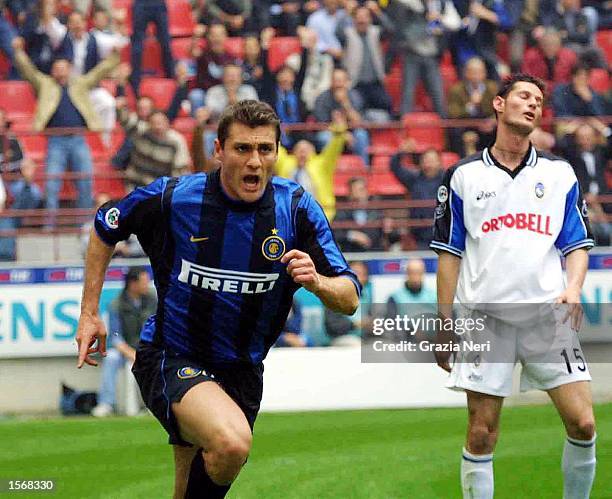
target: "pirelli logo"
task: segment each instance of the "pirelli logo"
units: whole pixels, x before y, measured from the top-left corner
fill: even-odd
[[[178,277],[178,281],[203,289],[219,292],[224,292],[242,294],[258,294],[267,292],[272,290],[279,276],[278,273],[265,274],[225,270],[201,266],[182,259],[181,271]]]

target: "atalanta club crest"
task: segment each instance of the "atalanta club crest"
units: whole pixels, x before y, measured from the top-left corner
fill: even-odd
[[[535,186],[535,194],[537,198],[541,199],[544,195],[544,184],[540,182],[538,182]]]
[[[183,367],[177,371],[177,375],[179,379],[191,379],[196,377],[202,374],[202,370],[190,367]]]
[[[266,259],[273,261],[279,260],[284,254],[286,248],[284,240],[278,235],[278,229],[272,229],[272,235],[268,237],[263,241],[262,246],[262,253]]]

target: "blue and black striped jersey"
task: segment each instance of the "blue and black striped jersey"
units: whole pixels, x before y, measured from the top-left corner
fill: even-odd
[[[190,175],[177,178],[162,177],[149,185],[135,190],[117,203],[107,203],[97,211],[95,223],[96,232],[105,243],[113,245],[135,233],[150,259],[158,295],[158,310],[144,325],[140,339],[161,345],[189,358],[210,364],[243,363],[260,363],[282,330],[292,303],[293,294],[299,288],[286,272],[286,265],[280,262],[282,255],[294,248],[310,254],[319,274],[326,276],[347,276],[360,292],[360,285],[337,246],[325,215],[316,201],[296,183],[276,177],[269,182],[261,199],[253,204],[230,200],[223,191],[218,172]]]

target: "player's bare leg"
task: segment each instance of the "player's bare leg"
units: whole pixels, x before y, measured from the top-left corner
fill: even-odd
[[[180,402],[171,405],[183,439],[194,444],[197,449],[201,449],[200,454],[196,453],[190,464],[188,483],[184,485],[184,462],[179,462],[181,469],[177,468],[177,482],[176,489],[182,488],[186,490],[185,497],[205,497],[209,498],[224,497],[231,483],[239,473],[249,454],[252,441],[251,429],[243,413],[236,403],[215,382],[205,382],[195,386],[188,391]]]
[[[562,463],[564,478],[564,499],[584,499],[589,498],[595,474],[596,461],[595,440],[595,422],[592,405],[592,397],[589,381],[579,381],[559,386],[547,392],[558,410],[567,432],[567,438],[564,449]]]
[[[183,499],[186,493],[190,470],[193,461],[196,454],[199,450],[197,447],[187,447],[175,445],[173,447],[174,452],[175,470],[175,481],[173,499]]]
[[[468,406],[468,427],[465,447],[463,451],[461,469],[461,479],[464,498],[477,499],[492,499],[494,490],[493,469],[492,459],[499,432],[499,422],[503,401],[502,397],[494,396],[466,390]]]

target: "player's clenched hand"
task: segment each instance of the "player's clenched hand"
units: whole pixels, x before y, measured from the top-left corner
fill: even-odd
[[[555,304],[567,304],[567,311],[561,322],[565,324],[570,317],[571,319],[570,327],[575,331],[578,332],[581,326],[583,317],[583,310],[580,301],[580,290],[569,286],[556,300]]]
[[[99,353],[103,356],[106,356],[106,345],[107,331],[104,323],[99,317],[88,312],[82,312],[79,321],[76,338],[79,353],[77,367],[81,368],[84,363],[94,366],[99,364],[89,356],[95,353]],[[96,347],[93,346],[97,339]]]
[[[281,263],[288,263],[286,271],[292,278],[295,283],[301,285],[309,291],[316,293],[320,285],[320,277],[316,270],[314,263],[311,258],[307,253],[294,249],[284,255],[281,259]]]

